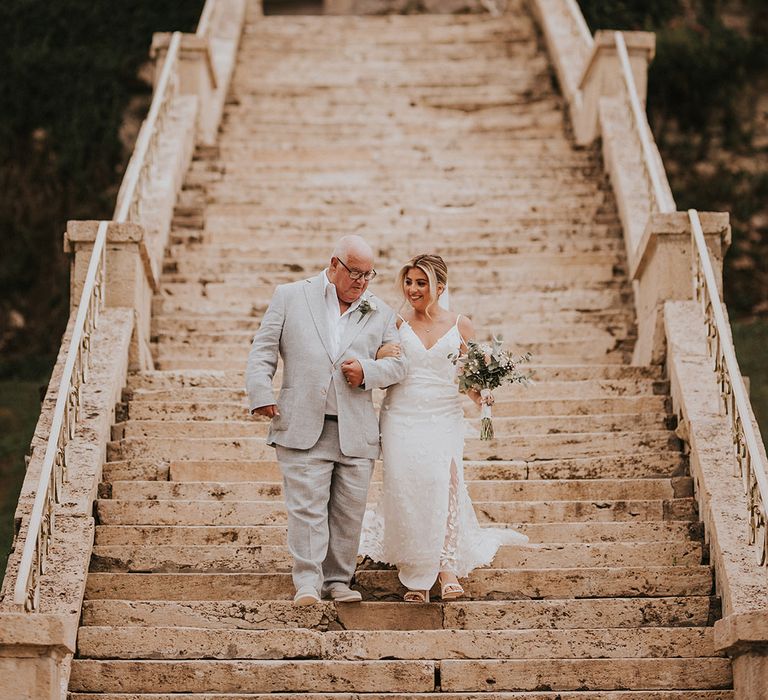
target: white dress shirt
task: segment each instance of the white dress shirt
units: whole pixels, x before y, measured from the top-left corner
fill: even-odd
[[[341,341],[349,323],[351,314],[357,309],[362,300],[362,296],[355,301],[342,315],[335,285],[328,279],[327,268],[323,271],[324,298],[326,307],[329,333],[334,359],[338,358],[339,349],[341,345]],[[334,379],[332,378],[327,397],[325,413],[331,415],[337,415],[338,412]]]

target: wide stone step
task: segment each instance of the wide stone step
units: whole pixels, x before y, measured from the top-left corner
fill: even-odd
[[[553,344],[559,341],[562,347],[569,347],[573,344],[588,344],[596,356],[613,349],[620,342],[634,336],[634,327],[629,324],[608,328],[585,324],[560,324],[529,326],[523,326],[505,321],[491,322],[487,319],[478,319],[474,321],[478,339],[484,339],[492,334],[499,337],[512,339],[506,345],[515,352],[517,348],[537,346],[557,348]],[[210,333],[197,331],[160,332],[152,337],[157,344],[157,356],[183,354],[189,352],[192,346],[200,349],[199,354],[204,357],[211,357],[217,347],[249,346],[259,323],[255,322],[251,330],[236,330]]]
[[[495,700],[733,700],[735,693],[731,690],[652,690],[630,691],[595,691],[556,692],[494,692],[491,697]],[[142,693],[117,694],[107,693],[69,693],[68,700],[264,700],[295,700],[296,694],[272,693],[263,694],[255,693],[241,694],[175,693],[171,694],[157,693],[146,694]],[[449,692],[409,694],[391,693],[382,694],[372,693],[309,693],[301,693],[302,700],[413,700],[417,698],[423,700],[481,700],[489,698],[488,693],[455,693]]]
[[[667,478],[687,475],[687,461],[679,452],[660,451],[621,455],[612,455],[544,460],[464,460],[464,475],[467,480],[575,479],[630,478]],[[282,475],[275,458],[267,460],[177,460],[165,463],[138,459],[127,462],[105,464],[105,481],[121,480],[119,473],[123,470],[134,480],[210,481],[215,480],[232,481],[282,481]],[[378,462],[373,473],[375,479],[383,479],[381,466]]]
[[[642,396],[602,399],[525,400],[497,402],[493,410],[495,425],[497,420],[513,415],[518,420],[527,419],[528,425],[538,416],[547,416],[556,421],[564,416],[585,416],[591,414],[626,414],[659,413],[667,414],[670,408],[668,399],[663,396]],[[247,403],[245,399],[238,402],[190,401],[153,401],[148,396],[129,401],[127,415],[130,420],[175,420],[189,419],[202,421],[241,420],[247,413]]]
[[[386,660],[509,659],[670,658],[716,657],[712,628],[665,628],[570,630],[469,630],[369,631],[263,630],[199,629],[164,627],[106,627],[81,627],[78,636],[78,656],[96,659],[269,659]]]
[[[636,413],[632,414],[610,414],[583,416],[519,416],[509,417],[497,414],[493,421],[496,438],[534,434],[559,434],[601,432],[626,432],[670,429],[674,427],[676,418],[665,413]],[[144,420],[133,418],[126,422],[115,424],[112,429],[113,439],[141,437],[241,437],[266,436],[268,428],[267,421],[250,419],[241,404],[226,420],[205,420],[193,407],[188,413],[159,419]],[[466,420],[466,433],[471,436],[478,435],[480,430],[480,418],[470,418]]]
[[[130,661],[77,659],[73,661],[69,687],[70,691],[143,692],[241,692],[269,692],[276,690],[291,692],[326,691],[375,691],[385,689],[389,692],[419,692],[434,689],[434,661],[333,661],[140,661]]]
[[[482,441],[478,438],[468,438],[465,443],[465,459],[478,460],[521,459],[525,460],[582,457],[610,454],[619,455],[628,453],[657,452],[665,449],[680,450],[680,440],[672,431],[658,430],[654,431],[587,433],[572,433],[565,435],[531,435]],[[266,444],[265,439],[257,437],[223,438],[186,438],[159,437],[155,438],[127,438],[107,444],[107,460],[126,459],[150,455],[163,460],[205,460],[209,459],[260,460],[273,458],[274,450]]]
[[[90,571],[133,572],[290,572],[293,561],[286,545],[266,545],[251,547],[242,547],[219,545],[208,546],[148,545],[98,545],[93,548]],[[694,565],[702,562],[702,550],[700,542],[668,541],[648,543],[556,543],[534,546],[503,545],[493,561],[496,568],[571,568],[605,566],[618,566],[640,560],[651,566]]]
[[[543,501],[574,500],[667,499],[693,496],[693,480],[689,477],[679,477],[672,479],[604,479],[582,480],[567,479],[559,480],[467,480],[466,484],[471,498],[477,501]],[[117,500],[207,500],[219,502],[281,500],[283,495],[283,488],[280,481],[246,481],[230,482],[220,479],[203,481],[113,481],[111,485],[111,497]],[[383,486],[380,481],[374,481],[369,490],[369,500],[377,502],[381,495]]]
[[[183,546],[206,545],[250,547],[283,545],[287,542],[286,525],[241,525],[227,526],[205,525],[109,525],[96,525],[95,546],[137,545],[158,546]],[[526,534],[533,543],[566,543],[583,544],[648,542],[693,541],[700,542],[703,536],[703,526],[696,521],[663,520],[665,521],[610,522],[519,523],[514,528]]]
[[[205,545],[250,547],[284,545],[286,541],[286,525],[243,525],[225,526],[203,525],[99,525],[96,529],[96,546],[114,546],[119,545],[184,546]],[[702,531],[700,524],[692,521],[668,521],[611,522],[519,523],[515,527],[529,536],[533,543],[550,543],[565,542],[579,544],[620,543],[629,544],[636,543],[701,541]]]
[[[611,340],[617,341],[634,335],[634,323],[627,321],[612,324],[598,323],[585,319],[577,323],[559,322],[553,318],[549,324],[524,322],[506,318],[486,312],[480,316],[475,316],[473,320],[479,340],[493,336],[511,339],[506,343],[512,347],[525,343],[544,343],[551,342],[559,337],[564,342],[576,340],[593,344],[597,355],[600,348]],[[213,345],[220,344],[249,344],[260,321],[255,319],[249,329],[223,329],[217,332],[210,332],[198,329],[162,330],[158,328],[153,337],[159,344],[159,350],[163,350],[167,346],[190,344]]]
[[[77,659],[73,662],[69,689],[76,691],[95,689],[106,691],[138,692],[150,690],[156,692],[323,692],[356,691],[420,692],[435,689],[435,661],[264,661],[260,660],[214,661],[138,661]],[[534,690],[543,685],[554,690],[603,689],[670,689],[729,688],[732,682],[730,660],[715,657],[690,659],[643,658],[635,659],[483,660],[445,660],[440,663],[441,691]]]
[[[173,317],[179,315],[200,314],[201,319],[206,315],[221,318],[225,324],[234,316],[250,318],[251,328],[258,324],[274,291],[274,283],[254,283],[251,279],[227,281],[216,278],[194,276],[177,281],[164,280],[159,295],[155,297],[155,309],[159,316],[152,325],[157,329],[173,327]],[[621,286],[601,284],[593,288],[569,289],[554,285],[543,285],[540,290],[518,287],[501,296],[497,293],[475,298],[474,302],[460,304],[458,300],[453,307],[472,317],[488,315],[488,320],[497,323],[501,320],[516,321],[535,320],[552,315],[553,320],[562,313],[580,314],[585,319],[598,312],[616,313],[625,308],[624,298],[629,294]],[[510,296],[515,299],[514,311],[499,318]],[[400,305],[394,292],[387,294],[396,308]],[[487,306],[476,309],[480,298]]]
[[[320,269],[329,261],[332,243],[310,243],[298,244],[286,242],[278,246],[263,232],[254,232],[242,241],[223,241],[213,240],[202,242],[177,243],[169,247],[164,260],[169,261],[185,258],[188,252],[209,254],[211,259],[224,259],[242,257],[255,260],[273,256],[280,250],[281,261]],[[526,256],[562,253],[570,253],[576,255],[601,252],[622,255],[624,243],[617,239],[576,239],[572,240],[552,238],[536,241],[528,238],[517,241],[508,237],[500,240],[472,241],[472,250],[486,256]],[[387,248],[377,250],[376,264],[404,262],[398,257],[409,253],[409,248],[415,244],[399,246],[386,241]],[[456,260],[468,252],[465,246],[449,243],[439,245],[440,255],[446,260]],[[452,300],[465,306],[471,297]],[[455,262],[451,265],[450,272],[454,272]]]
[[[535,281],[540,285],[546,282],[577,283],[582,280],[594,283],[613,280],[616,275],[624,272],[620,258],[616,255],[593,253],[558,253],[552,254],[500,256],[498,264],[489,262],[476,265],[451,265],[451,273],[459,275],[462,288],[477,282],[490,283],[496,282],[504,287],[511,284]],[[323,261],[319,259],[302,263],[249,259],[244,256],[236,258],[214,258],[201,253],[164,261],[163,272],[169,275],[216,275],[221,276],[252,275],[252,284],[258,283],[274,285],[296,281],[301,278],[300,273],[311,273],[322,268]],[[400,264],[383,267],[380,272],[383,280],[395,280]]]
[[[669,499],[600,500],[526,501],[515,502],[477,501],[473,504],[479,520],[484,523],[565,522],[645,521],[668,520],[696,520],[696,502],[691,498],[673,498]],[[280,501],[226,501],[222,502],[205,500],[125,500],[99,499],[96,503],[96,511],[101,524],[232,525],[248,524],[259,525],[285,524],[287,515]]]
[[[712,572],[708,566],[687,566],[599,567],[552,569],[476,569],[463,583],[469,599],[503,600],[512,598],[585,598],[697,596],[712,595]],[[264,599],[291,600],[295,591],[289,573],[89,573],[85,593],[87,599],[184,600],[225,600]],[[395,571],[362,570],[356,573],[356,586],[367,600],[400,600],[404,591]]]
[[[298,608],[289,601],[196,601],[86,600],[83,606],[82,624],[87,626],[152,627],[168,625],[209,629],[284,629],[289,628],[366,630],[371,629],[472,629],[476,630],[511,629],[545,629],[691,627],[706,627],[719,612],[718,599],[706,595],[662,598],[603,598],[556,600],[462,601],[410,605],[405,615],[401,602],[365,602],[355,605],[334,604],[328,600],[314,606]]]
[[[530,353],[543,363],[560,364],[589,362],[591,360],[606,364],[624,364],[631,361],[634,339],[612,341],[612,345],[619,345],[614,349],[601,349],[599,353],[589,348],[585,339],[568,341],[564,343],[553,341],[546,343],[520,343],[511,348],[516,353]],[[248,353],[243,354],[243,348],[247,351],[248,345],[231,347],[231,353],[228,358],[221,358],[216,351],[210,351],[213,356],[189,357],[185,349],[180,349],[179,354],[157,355],[154,366],[163,370],[236,370],[242,368],[242,360]],[[197,355],[205,355],[205,351],[200,351]]]
[[[487,479],[620,478],[664,478],[686,475],[688,462],[680,452],[659,451],[617,456],[612,455],[570,459],[524,460],[464,461],[465,478],[479,480]],[[223,479],[229,481],[280,480],[282,477],[275,459],[253,460],[182,460],[166,461],[145,456],[129,459],[106,462],[103,467],[103,480],[109,482],[120,480],[152,480],[201,481]],[[377,465],[375,473],[380,477],[381,471]]]
[[[663,393],[668,391],[669,385],[664,379],[663,369],[659,366],[605,365],[594,364],[578,365],[544,366],[532,361],[526,366],[534,373],[538,383],[556,381],[560,382],[598,380],[604,381],[653,380],[654,393]],[[239,388],[243,386],[245,381],[245,367],[238,371],[225,373],[185,371],[181,372],[152,370],[128,373],[127,386],[132,389],[182,388],[186,386],[205,387],[228,387]],[[238,328],[253,328],[254,321],[252,317],[222,318],[218,319],[194,316],[159,319],[162,327],[175,328],[199,328],[198,324],[205,324],[201,329],[215,330],[219,328],[225,328],[236,321]],[[636,386],[647,387],[651,384],[640,383]],[[624,385],[625,393],[630,389],[631,385]]]
[[[217,205],[232,204],[265,205],[274,210],[292,202],[292,195],[305,201],[328,205],[364,202],[374,207],[386,206],[397,200],[403,206],[417,206],[427,201],[438,205],[468,206],[480,204],[499,204],[505,197],[527,199],[535,203],[545,198],[555,198],[559,192],[562,198],[567,191],[567,201],[575,203],[582,200],[605,202],[608,194],[592,181],[581,180],[570,183],[543,180],[537,184],[499,178],[479,191],[467,180],[444,178],[438,192],[432,180],[405,180],[394,184],[390,179],[352,178],[348,177],[344,183],[327,183],[320,185],[313,181],[295,183],[292,189],[288,183],[262,182],[244,182],[228,178],[208,184],[205,189],[206,200]],[[204,202],[198,191],[188,190],[181,194],[176,206],[192,206]],[[471,238],[468,242],[468,253],[474,253]],[[262,124],[265,130],[276,127],[269,124]],[[342,126],[334,124],[333,130]],[[561,117],[556,114],[559,124]]]

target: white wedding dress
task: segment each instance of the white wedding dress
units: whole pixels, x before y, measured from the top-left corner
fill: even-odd
[[[401,347],[408,361],[408,374],[402,382],[388,389],[382,408],[380,421],[383,459],[383,488],[379,503],[367,512],[361,538],[360,554],[397,566],[401,582],[409,589],[430,590],[440,571],[451,571],[461,578],[477,567],[490,564],[501,544],[524,544],[528,537],[512,529],[484,528],[479,525],[464,481],[463,464],[465,422],[456,380],[456,368],[448,356],[459,351],[461,340],[457,322],[428,350],[407,322],[403,321],[400,328]]]

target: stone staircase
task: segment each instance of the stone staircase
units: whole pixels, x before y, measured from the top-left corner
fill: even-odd
[[[661,369],[629,366],[634,339],[634,316],[618,217],[597,149],[576,150],[569,137],[565,113],[531,19],[517,3],[506,16],[250,17],[245,31],[218,147],[198,151],[178,204],[154,319],[156,370],[131,376],[114,432],[96,510],[98,521],[69,699],[135,700],[280,698],[396,700],[403,697],[520,698],[531,700],[722,700],[732,697],[730,660],[714,653],[712,627],[720,612],[687,470]],[[535,386],[499,390],[493,441],[466,440],[466,477],[480,520],[520,527],[539,548],[503,547],[491,568],[476,570],[466,582],[467,600],[425,605],[403,604],[396,573],[366,560],[355,575],[364,603],[293,608],[279,469],[264,441],[267,424],[247,417],[242,376],[250,340],[275,285],[314,274],[323,267],[338,236],[351,232],[363,234],[378,250],[376,292],[397,305],[391,281],[402,262],[417,252],[439,251],[448,261],[453,307],[472,316],[481,336],[500,331],[517,350],[534,352]]]

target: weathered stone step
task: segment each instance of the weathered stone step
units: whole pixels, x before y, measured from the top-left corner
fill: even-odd
[[[599,455],[583,458],[566,458],[547,460],[490,460],[482,461],[464,460],[464,476],[468,480],[580,479],[628,478],[633,479],[678,477],[687,475],[687,461],[681,453],[666,450],[623,455]],[[118,481],[122,470],[133,480],[209,481],[220,480],[230,482],[259,480],[281,482],[282,476],[274,456],[267,460],[177,460],[169,462],[136,459],[134,463],[122,462],[110,462],[105,465],[104,481]],[[374,470],[374,478],[380,480],[382,476],[381,464],[377,463]]]
[[[521,459],[525,460],[582,457],[594,455],[633,453],[648,451],[656,452],[665,449],[680,450],[680,441],[672,431],[651,431],[594,433],[576,433],[565,435],[533,435],[502,438],[484,441],[472,437],[465,441],[465,458],[471,460]],[[252,460],[269,459],[274,455],[273,448],[267,446],[264,438],[252,437],[232,438],[179,438],[130,438],[108,443],[107,454],[108,461],[151,455],[167,461],[185,459],[218,459]]]
[[[195,231],[192,227],[179,225],[173,230],[172,236],[183,236],[182,242],[188,242],[193,234],[204,235],[203,241],[214,243],[245,244],[274,237],[273,243],[283,245],[308,245],[309,241],[330,251],[339,236],[364,227],[364,235],[376,249],[383,249],[390,254],[394,251],[408,251],[418,243],[409,238],[408,232],[423,234],[426,240],[418,240],[419,246],[431,244],[435,229],[440,231],[439,244],[447,246],[460,247],[467,244],[467,229],[472,231],[472,243],[482,248],[482,244],[522,244],[534,242],[558,242],[575,245],[581,241],[622,243],[618,219],[612,222],[577,221],[531,216],[504,219],[486,216],[478,217],[461,212],[435,211],[427,215],[404,214],[393,217],[382,216],[373,211],[369,217],[355,217],[350,221],[337,221],[334,229],[327,213],[317,218],[317,226],[313,231],[309,217],[290,218],[276,214],[266,214],[258,225],[248,226],[243,222],[234,222],[229,227],[219,226],[207,219]],[[260,177],[267,178],[282,176],[289,180],[293,173],[265,171]],[[195,209],[202,210],[204,205],[198,204]]]
[[[95,659],[310,659],[347,660],[535,659],[640,658],[682,658],[715,657],[712,628],[664,628],[569,630],[508,630],[330,631],[322,632],[306,629],[286,630],[198,629],[165,627],[104,627],[80,627],[77,644],[79,656]]]
[[[552,240],[530,241],[473,241],[472,249],[480,255],[498,257],[507,256],[553,254],[613,253],[623,257],[623,242],[611,239],[557,240],[554,236]],[[188,253],[199,254],[209,254],[211,259],[246,256],[254,260],[276,255],[276,246],[268,241],[268,234],[261,232],[257,234],[250,234],[250,241],[221,241],[213,238],[205,242],[187,242],[170,246],[164,260],[173,260],[185,257]],[[308,268],[322,269],[329,259],[332,249],[332,244],[319,243],[302,245],[288,244],[280,250],[280,260],[284,263],[301,264]],[[459,258],[468,252],[458,245],[443,245],[439,246],[441,256],[447,260]],[[378,251],[377,261],[390,259],[396,252],[401,254],[406,248],[396,248],[392,245],[390,249]],[[461,300],[462,306],[473,299],[471,295],[465,295]],[[451,274],[456,266],[451,265]]]
[[[691,477],[678,477],[670,479],[620,479],[502,480],[490,479],[465,481],[470,497],[476,501],[523,501],[592,500],[653,499],[687,498],[693,496],[693,483]],[[111,497],[116,500],[210,500],[216,502],[282,500],[283,489],[281,481],[241,481],[229,482],[220,478],[216,480],[196,481],[112,481],[111,486]],[[374,479],[369,490],[369,500],[376,503],[381,496],[382,482]]]
[[[621,690],[629,688],[644,689],[730,688],[732,683],[730,660],[721,658],[675,659],[645,659],[612,660],[595,659],[585,660],[551,660],[547,661],[493,660],[468,661],[448,660],[441,663],[441,691],[535,690],[543,685],[551,689],[574,690],[587,688]]]
[[[603,379],[599,377],[584,379],[564,380],[547,380],[547,370],[527,364],[534,376],[535,384],[524,386],[501,386],[494,391],[498,405],[508,401],[572,401],[667,396],[669,383],[662,380],[639,378],[624,379],[621,372],[607,373],[620,377]],[[125,396],[135,401],[165,401],[224,402],[245,404],[244,380],[245,356],[235,371],[191,371],[185,376],[186,371],[161,371],[143,379],[132,378]]]
[[[528,14],[523,10],[503,16],[447,14],[365,16],[325,16],[319,17],[301,16],[260,16],[257,21],[245,22],[243,47],[260,46],[270,39],[282,39],[296,45],[307,47],[317,46],[331,52],[334,47],[354,46],[358,44],[394,47],[399,45],[452,43],[467,44],[488,41],[510,41],[524,35],[529,41],[535,38],[534,25]]]
[[[163,307],[155,307],[165,318],[174,319],[177,307],[183,316],[194,314],[217,316],[225,320],[230,315],[250,316],[252,326],[259,322],[274,291],[274,285],[270,283],[255,284],[250,280],[238,280],[228,281],[216,278],[198,277],[189,278],[173,275],[181,281],[164,280],[161,291]],[[541,318],[565,312],[581,313],[585,316],[602,311],[617,313],[624,305],[628,293],[621,285],[602,284],[598,285],[581,285],[583,289],[552,289],[552,285],[545,285],[539,290],[510,289],[502,298],[505,304],[510,296],[515,299],[514,313],[503,317],[510,319],[529,317]],[[487,312],[496,315],[502,312],[502,301],[495,302],[495,297],[485,297],[488,307],[476,309],[482,314]],[[472,308],[481,302],[471,304],[461,304],[457,301],[454,307],[464,313],[472,315]],[[389,297],[396,309],[400,304],[394,293],[383,295]]]
[[[224,144],[240,138],[253,137],[255,144],[279,131],[281,139],[292,139],[296,134],[304,141],[312,136],[321,137],[325,135],[335,139],[353,131],[358,139],[395,137],[400,134],[427,134],[430,125],[443,131],[450,130],[454,135],[483,133],[506,134],[513,138],[529,135],[540,138],[549,134],[560,139],[563,129],[563,113],[556,110],[540,111],[517,110],[479,111],[468,114],[454,110],[435,110],[411,109],[407,111],[393,112],[383,118],[349,114],[325,117],[318,115],[295,116],[284,120],[280,115],[260,115],[248,124],[229,127]],[[454,76],[454,85],[474,85],[492,81],[493,77],[486,74],[461,73]],[[428,73],[414,74],[398,78],[418,87],[431,80]],[[275,76],[275,82],[256,90],[256,94],[262,95],[276,84],[291,84],[289,75]],[[393,76],[379,82],[373,74],[371,79],[385,88],[391,87]],[[360,74],[344,76],[344,80],[368,79]],[[222,200],[232,201],[233,192],[223,194]],[[577,187],[567,195],[574,196],[581,188]],[[368,193],[375,198],[385,192]],[[446,192],[450,191],[450,182],[446,182]],[[521,87],[522,94],[526,94],[526,87]]]
[[[96,546],[136,545],[151,545],[155,546],[178,545],[272,546],[286,544],[286,527],[282,525],[244,525],[226,526],[204,525],[102,525],[96,527]],[[689,541],[701,541],[703,534],[701,523],[693,521],[666,521],[610,522],[523,523],[516,524],[515,528],[527,534],[533,543],[569,542],[577,544],[581,543]]]
[[[584,342],[572,341],[568,345],[564,343],[558,345],[554,340],[550,343],[521,343],[510,348],[517,353],[531,352],[542,362],[554,364],[583,363],[593,360],[603,364],[624,364],[631,361],[634,338],[616,341],[618,347],[609,349],[603,348],[598,352],[587,348]],[[243,346],[232,347],[232,354],[226,358],[220,357],[215,351],[211,351],[213,356],[205,356],[205,352],[199,352],[191,356],[185,351],[175,354],[157,353],[155,365],[160,370],[176,370],[195,369],[228,370],[239,369],[244,364],[242,359],[248,354],[243,352]]]
[[[216,545],[98,545],[93,548],[90,570],[102,572],[254,572],[263,573],[291,571],[293,560],[286,545],[262,545],[251,547]],[[669,541],[648,543],[552,543],[534,547],[507,545],[500,548],[493,565],[498,568],[572,568],[606,566],[620,566],[629,562],[641,561],[650,566],[696,565],[702,562],[701,543],[687,541]]]
[[[365,201],[372,205],[388,203],[394,198],[403,205],[425,201],[444,202],[467,206],[470,202],[485,203],[507,198],[524,198],[539,201],[545,197],[555,197],[567,190],[567,201],[575,202],[582,199],[605,200],[607,194],[600,184],[582,179],[569,182],[562,179],[528,182],[500,177],[478,191],[475,182],[445,177],[436,193],[433,180],[405,180],[394,183],[388,178],[381,181],[347,176],[342,183],[317,183],[318,178],[292,183],[260,179],[252,181],[229,178],[207,184],[204,199],[197,190],[184,190],[177,201],[177,206],[192,206],[212,202],[219,204],[268,204],[276,210],[284,200],[289,202],[292,196],[331,205],[335,202]]]
[[[214,226],[231,225],[237,223],[241,226],[253,227],[266,216],[270,214],[293,218],[302,217],[319,217],[331,211],[340,217],[362,216],[371,211],[393,218],[407,214],[413,216],[427,216],[437,211],[450,215],[463,213],[468,225],[486,216],[497,225],[503,220],[508,222],[510,218],[520,220],[553,207],[555,199],[544,197],[540,201],[510,202],[482,202],[477,207],[474,201],[466,203],[449,201],[439,203],[427,202],[409,205],[401,205],[397,202],[371,207],[364,202],[354,203],[339,203],[332,205],[294,200],[279,206],[264,206],[257,204],[209,204],[206,209],[205,220]],[[564,221],[581,221],[596,220],[600,223],[613,223],[615,215],[613,211],[606,211],[603,202],[586,199],[580,200],[569,200],[558,204],[558,210],[552,219]],[[599,215],[604,211],[604,221]]]
[[[506,416],[515,416],[516,421],[529,425],[539,416],[548,416],[554,423],[568,416],[608,415],[653,413],[664,414],[663,421],[669,420],[668,398],[661,396],[640,397],[620,397],[612,399],[582,400],[575,399],[555,400],[526,400],[498,402],[493,409],[494,420],[504,421]],[[127,416],[132,420],[177,420],[186,419],[202,421],[241,420],[247,413],[247,403],[244,399],[238,402],[190,401],[153,401],[146,397],[129,402]]]
[[[492,332],[501,337],[515,339],[510,344],[529,344],[550,342],[558,338],[563,342],[574,340],[592,344],[596,353],[611,347],[611,341],[625,338],[634,333],[634,324],[618,325],[608,328],[586,323],[573,324],[557,323],[554,319],[551,324],[525,325],[505,320],[496,323],[483,319],[473,319],[478,338],[485,338]],[[187,344],[198,346],[234,345],[242,343],[250,343],[259,322],[255,322],[250,329],[239,329],[208,331],[183,329],[168,331],[157,331],[153,338],[158,344],[159,351]]]
[[[169,625],[209,629],[275,629],[292,628],[365,630],[370,629],[541,629],[699,627],[710,625],[713,617],[720,614],[717,598],[704,596],[662,598],[604,598],[553,600],[467,601],[412,605],[404,612],[401,602],[364,602],[358,605],[337,605],[329,601],[310,607],[298,608],[289,601],[160,601],[86,600],[83,606],[82,625],[151,627]]]
[[[657,365],[649,366],[586,364],[578,365],[542,365],[534,361],[525,366],[535,373],[537,383],[564,382],[598,380],[604,382],[633,382],[645,392],[651,386],[654,394],[667,393],[670,385],[664,380],[663,368]],[[245,367],[239,371],[229,372],[186,371],[180,372],[151,370],[143,372],[132,372],[128,374],[127,385],[130,389],[153,389],[195,387],[203,388],[208,387],[241,388],[245,381]],[[254,321],[251,317],[224,318],[218,319],[195,316],[181,316],[161,319],[156,322],[169,330],[184,329],[193,330],[197,328],[213,331],[225,327],[249,328],[255,332]],[[625,385],[621,394],[635,393],[630,384]],[[642,380],[653,380],[644,384]]]
[[[474,505],[480,522],[503,524],[558,522],[654,521],[665,520],[696,520],[696,504],[693,498],[654,499],[601,500],[526,501],[514,502],[476,501]],[[243,524],[262,525],[285,524],[287,515],[280,501],[231,501],[221,502],[205,500],[124,500],[100,499],[95,502],[97,515],[101,524],[214,525],[239,525]]]
[[[286,529],[284,525],[213,526],[215,525],[98,525],[96,541],[97,546],[134,546],[141,545],[164,546],[239,546],[244,547],[285,545],[286,541]],[[701,526],[695,521],[647,521],[635,523],[619,522],[524,523],[515,525],[517,529],[527,534],[534,543],[568,542],[578,544],[593,544],[617,542],[631,543],[642,542],[700,541],[702,536]]]
[[[463,582],[468,598],[495,600],[515,598],[558,598],[706,596],[712,595],[712,572],[708,566],[647,566],[643,567],[614,567],[504,570],[500,569],[477,569]],[[220,600],[267,599],[290,600],[295,592],[289,573],[90,573],[87,580],[86,599],[188,600]],[[395,571],[362,570],[356,573],[356,587],[361,590],[366,600],[400,599],[404,591]]]
[[[494,419],[494,430],[497,439],[534,434],[562,434],[596,432],[629,432],[674,429],[677,418],[664,413],[632,413],[626,414],[571,415],[538,417],[524,416],[507,417],[497,413]],[[143,437],[166,437],[170,436],[199,438],[267,436],[268,424],[265,420],[252,420],[241,405],[226,419],[206,420],[196,411],[194,406],[185,414],[165,418],[141,419],[135,417],[112,426],[112,439]],[[474,436],[480,433],[480,419],[473,417],[465,420],[467,435]]]
[[[497,261],[493,258],[468,258],[460,264],[451,266],[452,272],[460,276],[461,286],[465,288],[479,281],[488,284],[497,281],[504,285],[524,282],[527,278],[526,273],[536,276],[540,285],[543,280],[552,280],[560,283],[577,282],[583,278],[590,283],[610,280],[623,271],[621,259],[617,254],[593,253],[568,253],[502,256]],[[253,276],[252,283],[279,284],[301,280],[299,273],[304,272],[311,273],[322,268],[322,263],[307,264],[249,259],[245,256],[219,259],[200,252],[187,254],[183,258],[164,261],[163,270],[165,274],[178,276],[195,274],[238,275],[249,273]],[[394,267],[379,270],[383,280],[394,280],[401,264]]]
[[[536,692],[494,692],[490,697],[494,700],[733,700],[734,694],[732,690],[642,690],[640,691],[612,691]],[[68,700],[296,700],[296,694],[273,693],[261,694],[257,693],[239,694],[195,694],[179,693],[167,694],[161,693],[141,694],[83,693],[69,693]],[[391,693],[382,694],[370,693],[310,693],[301,693],[301,700],[481,700],[490,698],[488,693],[454,693],[450,692],[409,694]]]
[[[318,692],[359,691],[420,692],[435,689],[435,661],[257,661],[253,660],[137,661],[76,659],[72,665],[70,687],[72,691],[91,690],[140,692],[150,690],[156,692]],[[600,689],[669,689],[730,688],[732,681],[730,660],[715,658],[680,659],[645,658],[633,659],[483,660],[445,660],[440,662],[441,691],[534,690],[542,686],[557,690]]]
[[[390,692],[418,692],[434,689],[434,662],[428,661],[337,661],[333,662],[317,661],[131,661],[74,659],[69,686],[70,691],[143,692],[270,692],[274,690],[293,692],[322,691],[376,691],[384,689]]]
[[[498,39],[492,42],[407,44],[379,44],[370,40],[357,42],[353,39],[345,41],[343,45],[335,45],[333,53],[334,57],[360,63],[369,61],[397,59],[401,65],[413,62],[418,64],[423,60],[454,62],[475,59],[494,59],[505,58],[517,61],[538,55],[538,48],[532,38],[515,37],[508,40]],[[268,36],[263,43],[242,45],[239,55],[240,60],[248,63],[259,60],[274,60],[276,50],[272,45],[274,38]],[[314,43],[306,45],[298,42],[291,50],[292,54],[323,60],[329,56],[329,45]],[[290,103],[290,98],[285,98],[280,104]],[[283,51],[281,41],[279,51]]]

